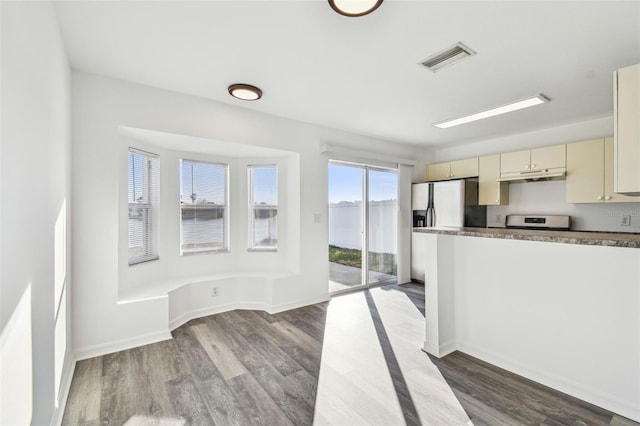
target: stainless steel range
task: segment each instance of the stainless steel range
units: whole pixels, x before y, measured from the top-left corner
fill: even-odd
[[[567,215],[507,215],[506,220],[506,228],[527,229],[566,230],[570,230],[571,226],[571,217]]]

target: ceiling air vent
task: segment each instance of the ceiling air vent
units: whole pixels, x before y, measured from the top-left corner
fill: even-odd
[[[471,49],[460,42],[448,48],[433,55],[421,62],[421,65],[433,72],[437,72],[439,70],[476,54],[476,52]]]

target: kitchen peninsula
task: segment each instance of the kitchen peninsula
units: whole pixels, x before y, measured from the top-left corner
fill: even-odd
[[[426,332],[425,351],[437,357],[459,350],[589,402],[640,421],[640,249],[640,234],[471,228],[414,228],[413,235],[425,249]]]

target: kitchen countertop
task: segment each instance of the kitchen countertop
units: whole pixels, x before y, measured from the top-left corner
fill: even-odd
[[[562,243],[567,244],[590,245],[635,248],[640,248],[640,233],[620,233],[604,232],[582,231],[562,231],[540,230],[493,228],[451,227],[434,227],[432,228],[413,228],[413,232],[463,236],[520,240]]]

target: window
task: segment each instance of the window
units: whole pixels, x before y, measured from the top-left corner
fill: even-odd
[[[221,251],[227,250],[227,186],[228,166],[224,164],[207,163],[182,159],[180,163],[180,174],[181,237],[181,255]]]
[[[277,219],[278,209],[278,190],[277,177],[278,173],[277,166],[273,165],[256,165],[248,167],[249,199],[249,249],[258,250],[273,250],[277,249],[278,237],[278,223]]]
[[[159,156],[130,148],[128,154],[128,263],[131,265],[156,259],[158,258],[157,239],[157,226],[159,191]]]

